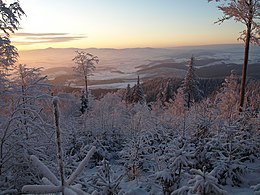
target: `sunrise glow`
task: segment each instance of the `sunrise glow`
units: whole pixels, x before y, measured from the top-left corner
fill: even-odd
[[[221,26],[214,24],[217,18],[221,17],[221,13],[216,9],[214,2],[209,4],[207,1],[181,0],[166,0],[162,1],[156,0],[128,0],[124,1],[114,0],[78,0],[74,1],[64,0],[20,0],[20,4],[26,13],[27,17],[22,17],[20,28],[12,38],[13,42],[19,50],[25,50],[47,48],[49,47],[62,48],[74,47],[79,48],[87,48],[91,47],[102,48],[122,48],[145,47],[171,47],[189,45],[197,45],[238,43],[236,39],[243,27],[235,22],[229,22]]]

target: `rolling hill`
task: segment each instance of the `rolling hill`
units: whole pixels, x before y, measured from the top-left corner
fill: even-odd
[[[230,74],[230,70],[235,70],[240,75],[243,61],[243,45],[219,45],[197,46],[187,47],[165,48],[137,48],[117,49],[105,48],[101,49],[93,48],[83,49],[99,57],[100,63],[96,66],[96,70],[93,77],[90,78],[90,84],[92,88],[124,88],[129,83],[133,86],[138,74],[144,80],[156,77],[175,77],[182,78],[185,74],[188,62],[192,54],[195,58],[195,66],[198,76],[202,78],[222,78]],[[73,70],[74,65],[72,60],[75,55],[76,48],[49,48],[39,50],[21,51],[20,56],[19,63],[27,64],[29,66],[44,67],[42,74],[48,75],[49,79],[55,84],[70,85],[80,87],[83,83],[78,81]],[[250,59],[248,69],[248,77],[256,79],[260,79],[260,47],[250,47]]]

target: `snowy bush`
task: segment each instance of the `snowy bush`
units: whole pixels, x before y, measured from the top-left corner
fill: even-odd
[[[93,176],[92,181],[92,186],[97,189],[99,195],[117,195],[120,189],[120,183],[122,180],[124,175],[122,174],[118,176],[116,174],[111,168],[111,167],[108,161],[107,160],[103,160],[102,159],[101,164],[97,169],[97,173]]]
[[[219,180],[220,184],[226,185],[226,184],[239,186],[242,181],[242,177],[244,173],[245,175],[246,170],[246,166],[244,165],[242,161],[244,157],[242,153],[243,149],[240,140],[238,140],[236,136],[237,132],[237,127],[234,125],[230,126],[226,126],[222,131],[223,131],[221,137],[219,138],[219,142],[215,149],[216,151],[216,160],[214,164],[213,162],[214,167],[213,171],[215,175]]]
[[[132,180],[136,179],[140,173],[141,173],[143,168],[143,164],[145,160],[145,150],[146,146],[145,146],[142,138],[141,137],[137,137],[135,140],[131,140],[130,143],[128,143],[120,153],[125,162],[124,164],[126,168],[126,173],[129,179]]]
[[[168,169],[164,169],[164,170],[156,172],[156,173],[150,176],[155,177],[155,182],[159,183],[162,188],[164,194],[170,194],[172,192],[172,188],[174,184],[175,180],[174,175],[171,171],[171,170]]]
[[[254,190],[254,194],[256,195],[260,195],[260,183],[254,186],[252,186],[250,187]]]
[[[212,172],[209,173],[207,172],[205,167],[203,167],[203,171],[195,169],[191,169],[190,171],[192,175],[192,180],[191,178],[188,182],[189,186],[184,186],[179,189],[175,190],[172,194],[173,195],[184,195],[188,194],[205,195],[209,195],[207,194],[214,195],[227,195],[227,191],[223,190],[222,186],[218,184],[218,180],[213,175],[212,177]]]
[[[176,139],[175,142],[177,142],[177,144],[173,145],[172,152],[173,153],[166,154],[170,156],[169,161],[169,166],[174,176],[174,183],[176,186],[176,188],[179,188],[180,183],[184,176],[184,172],[189,169],[189,167],[193,165],[194,164],[192,160],[193,154],[194,151],[192,151],[193,149],[190,145],[178,143],[178,142]]]

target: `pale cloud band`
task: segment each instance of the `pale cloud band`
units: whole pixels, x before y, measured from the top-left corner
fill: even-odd
[[[13,35],[12,42],[16,45],[29,45],[43,43],[57,43],[66,42],[83,39],[87,38],[87,36],[86,35],[78,34],[60,33],[17,33]]]

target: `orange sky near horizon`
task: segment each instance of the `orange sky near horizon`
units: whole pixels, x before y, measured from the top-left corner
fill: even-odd
[[[11,36],[12,43],[20,50],[25,50],[42,49],[50,47],[57,48],[88,48],[92,47],[101,48],[124,48],[147,47],[168,47],[217,44],[228,44],[239,43],[236,38],[243,29],[241,24],[230,21],[225,23],[220,26],[213,23],[222,15],[217,9],[215,3],[208,3],[207,0],[203,1],[185,0],[166,0],[162,1],[156,0],[138,0],[127,0],[123,1],[115,0],[77,0],[73,1],[65,0],[20,0],[21,7],[23,8],[27,16],[22,17],[21,24],[21,29]]]

